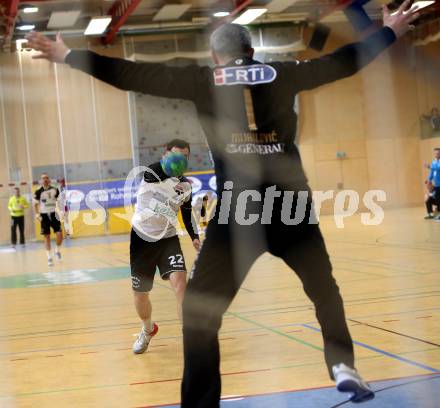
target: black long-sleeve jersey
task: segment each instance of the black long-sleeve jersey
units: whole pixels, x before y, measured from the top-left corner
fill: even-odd
[[[298,149],[294,144],[297,118],[293,108],[296,94],[353,75],[369,63],[397,39],[391,27],[384,27],[369,36],[363,41],[350,44],[322,57],[305,61],[274,62],[266,64],[247,58],[237,58],[225,66],[214,68],[191,65],[183,67],[173,67],[155,63],[136,63],[121,59],[105,57],[89,51],[74,50],[65,58],[68,64],[120,89],[164,97],[184,99],[194,102],[214,159],[218,189],[222,189],[225,181],[233,181],[234,187],[239,189],[258,188],[265,185],[277,185],[283,189],[297,189],[307,184]]]

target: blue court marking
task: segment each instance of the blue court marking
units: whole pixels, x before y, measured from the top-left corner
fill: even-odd
[[[105,244],[109,244],[129,242],[129,232],[122,234],[117,234],[109,236],[93,237],[81,237],[68,239],[64,239],[63,243],[63,247],[69,248],[80,247],[91,245]],[[17,246],[16,251],[9,251],[11,245],[0,245],[0,252],[4,251],[7,252],[26,252],[30,250],[35,251],[43,251],[43,241],[28,241],[25,247]]]
[[[413,366],[429,371],[433,373],[438,373],[440,370],[405,358],[395,354],[388,352],[366,344],[358,341],[353,341],[353,343],[362,347],[381,354],[400,361]],[[300,325],[317,332],[321,332],[321,330],[312,326],[306,324]]]
[[[410,377],[401,379],[372,382],[370,384],[376,393],[375,399],[365,402],[360,406],[367,408],[439,408],[440,394],[440,375],[425,375],[424,376]],[[348,393],[346,398],[333,387],[276,393],[263,395],[230,397],[221,401],[221,408],[325,408],[350,407],[354,404],[348,400]],[[178,408],[178,405],[171,405],[162,408]]]

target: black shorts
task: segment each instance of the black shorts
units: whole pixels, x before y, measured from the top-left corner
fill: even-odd
[[[167,280],[172,272],[186,272],[185,262],[178,237],[176,236],[153,242],[146,241],[139,237],[137,233],[132,228],[130,240],[130,261],[133,290],[139,292],[148,292],[152,289],[156,268],[158,268],[162,279]]]
[[[51,231],[51,228],[56,233],[61,231],[61,224],[56,215],[56,213],[51,213],[47,214],[41,214],[41,234],[44,235],[50,235]]]

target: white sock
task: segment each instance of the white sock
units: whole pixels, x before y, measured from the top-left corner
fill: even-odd
[[[148,333],[151,333],[153,331],[154,327],[153,323],[151,319],[152,318],[143,321],[143,326],[144,330]]]
[[[53,258],[52,257],[51,251],[50,250],[46,250],[48,260],[49,259]]]
[[[60,252],[61,246],[57,245],[56,244],[56,248],[55,253],[59,254]]]

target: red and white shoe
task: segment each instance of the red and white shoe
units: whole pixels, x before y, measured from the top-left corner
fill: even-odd
[[[158,330],[158,325],[155,323],[153,323],[153,330],[150,332],[146,332],[144,328],[143,327],[139,335],[133,345],[133,352],[136,354],[141,354],[145,352],[148,348],[150,342],[152,338],[153,337],[157,334]]]

